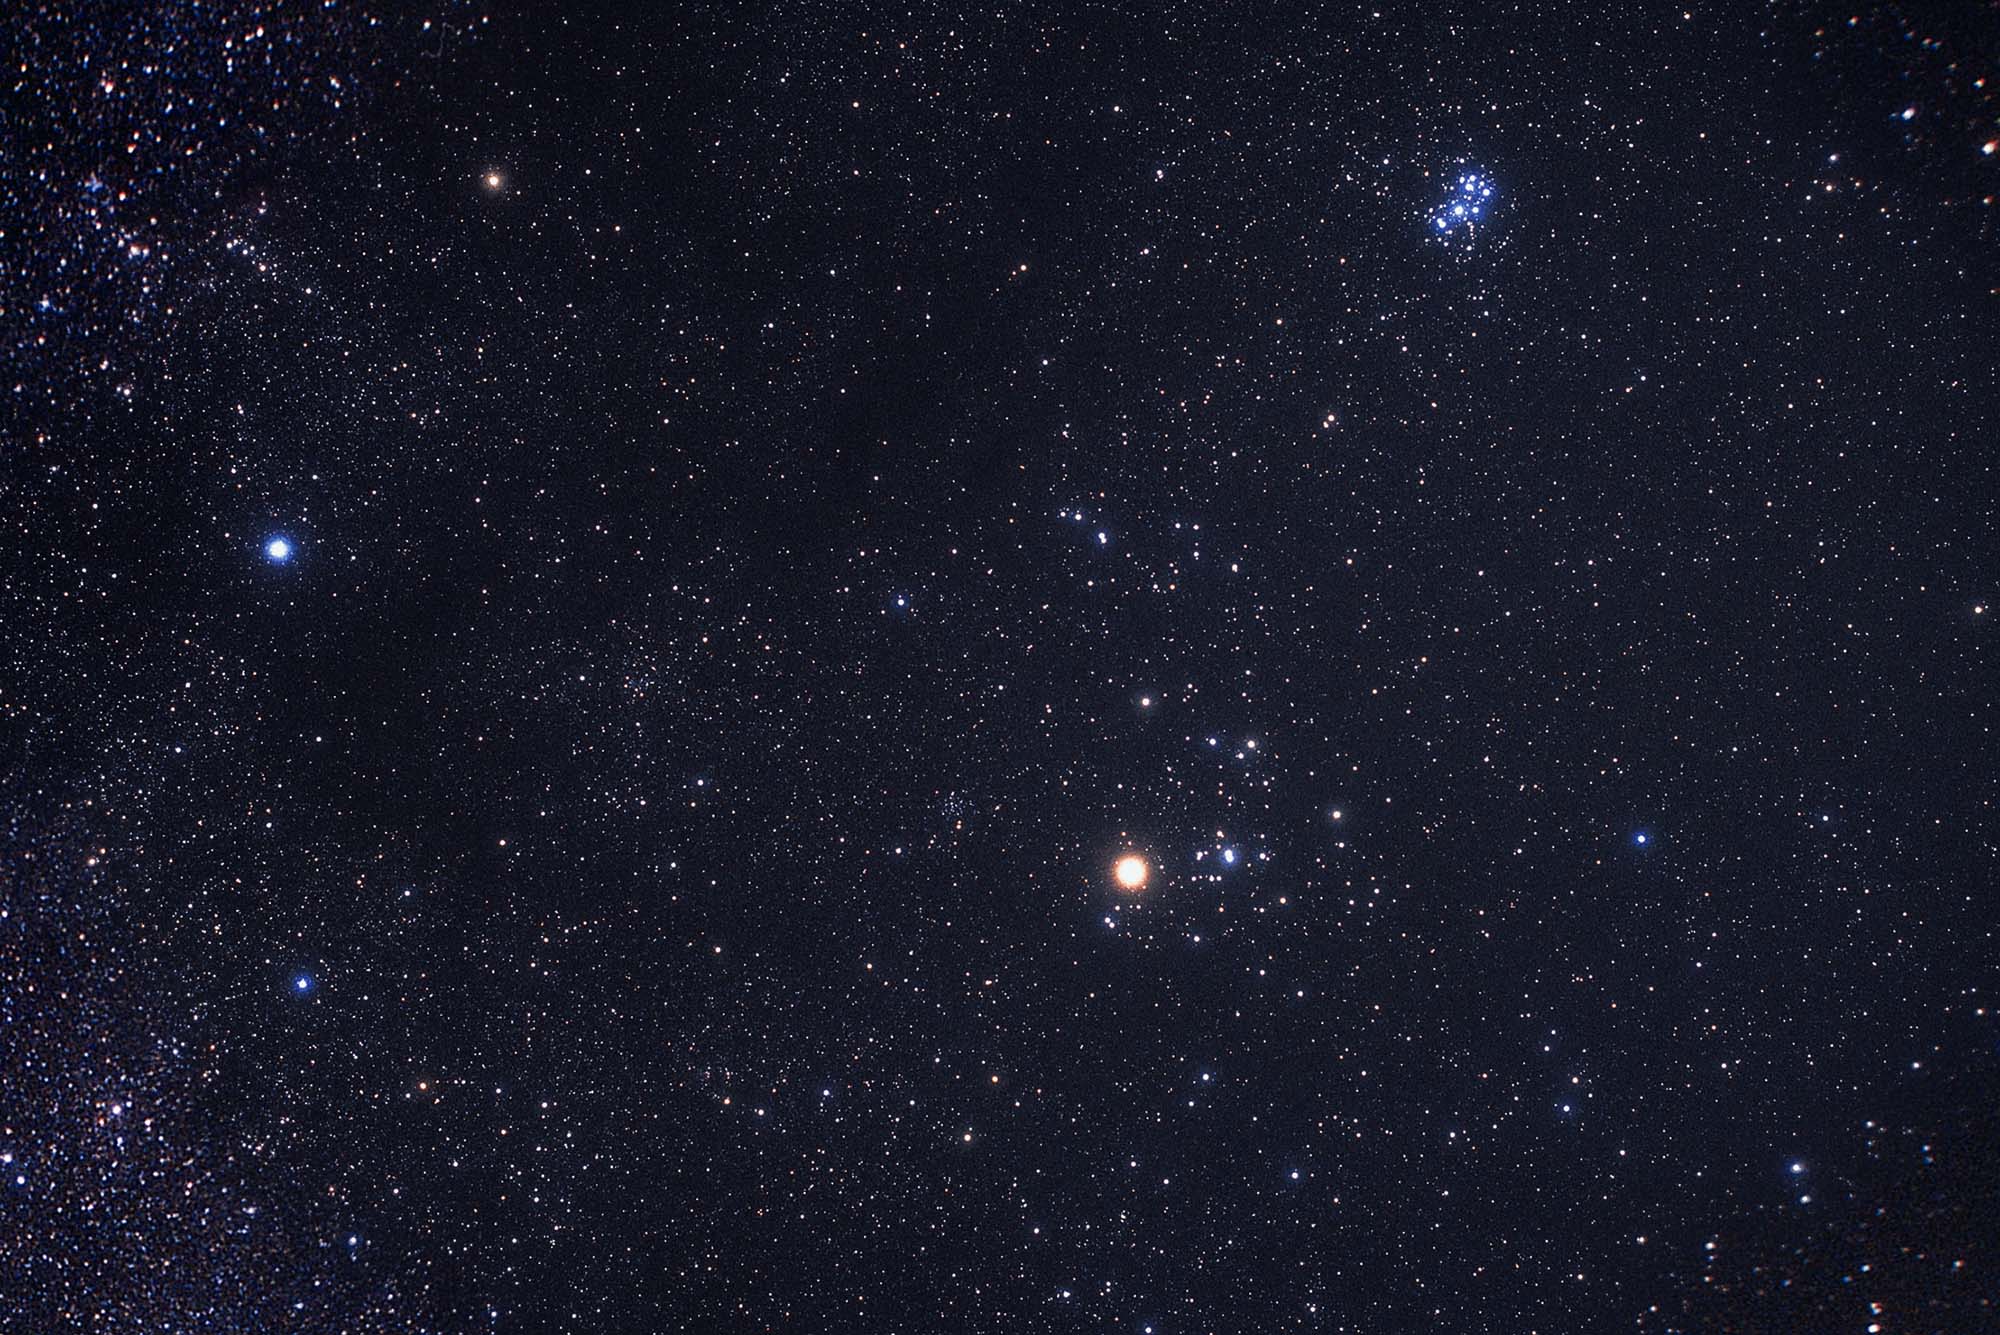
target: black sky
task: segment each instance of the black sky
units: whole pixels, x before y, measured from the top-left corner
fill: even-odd
[[[1996,1148],[1995,374],[2000,12],[1994,5],[1082,7],[255,5],[37,4],[0,17],[0,535],[0,1331],[1971,1331],[1993,1321]]]

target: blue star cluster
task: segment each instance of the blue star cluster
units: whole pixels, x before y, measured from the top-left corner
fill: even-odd
[[[1482,172],[1464,169],[1453,176],[1443,199],[1434,205],[1427,216],[1430,230],[1436,237],[1468,244],[1484,222],[1494,203],[1494,186]]]

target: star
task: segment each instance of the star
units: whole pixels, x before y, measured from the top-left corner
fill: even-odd
[[[289,561],[295,549],[289,539],[282,536],[274,536],[267,541],[264,547],[265,556],[274,564],[283,564]]]
[[[1146,859],[1136,854],[1128,854],[1119,858],[1113,867],[1114,877],[1119,887],[1128,891],[1138,891],[1145,887],[1149,879],[1150,869]]]
[[[303,995],[310,993],[316,984],[310,974],[300,973],[293,978],[292,983],[293,990],[296,994]]]

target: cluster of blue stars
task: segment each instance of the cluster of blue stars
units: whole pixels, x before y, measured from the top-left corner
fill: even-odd
[[[1430,213],[1430,228],[1437,236],[1448,236],[1462,229],[1469,231],[1481,220],[1489,207],[1493,193],[1492,183],[1479,172],[1466,172],[1458,176],[1448,197]]]

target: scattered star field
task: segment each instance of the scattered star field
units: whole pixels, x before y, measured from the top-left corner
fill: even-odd
[[[1705,5],[1561,13],[1518,6],[623,6],[43,2],[0,13],[9,113],[0,127],[0,527],[0,1333],[937,1332],[1951,1332],[2000,1329],[1992,1198],[2000,1173],[2000,744],[1996,744],[2000,11],[1991,6]]]

